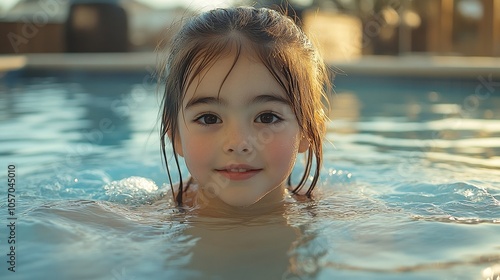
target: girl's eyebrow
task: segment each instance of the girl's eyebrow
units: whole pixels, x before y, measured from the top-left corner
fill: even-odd
[[[186,103],[185,109],[198,105],[205,104],[210,104],[226,106],[228,103],[226,100],[222,98],[202,96],[197,96],[199,97],[194,97]],[[284,98],[278,95],[274,94],[264,94],[256,96],[246,103],[247,106],[257,103],[261,103],[274,102],[282,103],[288,106],[290,102]]]
[[[286,105],[290,105],[290,102],[286,99],[280,96],[281,95],[271,94],[261,94],[263,95],[259,95],[253,98],[247,105],[250,105],[255,103],[259,103],[276,102],[282,103]]]
[[[185,109],[187,109],[194,106],[204,104],[208,104],[223,105],[227,104],[224,100],[219,98],[213,97],[206,97],[201,96],[197,97],[194,97],[188,101],[188,102],[185,107]]]

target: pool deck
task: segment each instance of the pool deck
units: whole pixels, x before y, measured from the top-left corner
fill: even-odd
[[[454,77],[463,77],[471,78],[483,75],[495,77],[500,77],[500,57],[470,57],[448,56],[409,55],[407,56],[366,56],[356,60],[348,61],[334,61],[329,63],[333,70],[341,75],[358,74],[404,76]],[[0,73],[10,71],[22,69],[51,70],[69,70],[73,69],[84,70],[129,71],[145,71],[152,72],[156,65],[157,54],[150,52],[141,53],[59,53],[12,55],[0,55]]]

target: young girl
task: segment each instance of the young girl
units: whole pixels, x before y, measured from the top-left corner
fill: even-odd
[[[185,184],[181,179],[176,192],[171,188],[178,205],[189,203],[218,208],[264,208],[282,201],[288,188],[292,193],[310,197],[318,179],[322,161],[322,142],[327,118],[325,111],[326,92],[330,87],[329,76],[324,63],[318,52],[304,33],[291,19],[271,9],[247,7],[210,10],[188,20],[170,42],[168,58],[161,65],[160,82],[165,85],[161,123],[161,146],[163,157],[167,163],[166,146],[170,142],[174,153],[173,158],[181,175],[178,156],[183,156],[191,177]],[[306,163],[301,180],[294,187],[289,179],[298,153],[306,153]],[[172,187],[171,172],[166,164],[170,182]]]

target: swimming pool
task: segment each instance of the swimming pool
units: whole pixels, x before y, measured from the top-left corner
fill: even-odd
[[[295,202],[289,197],[284,208],[260,217],[248,216],[225,218],[200,217],[194,212],[180,213],[171,205],[166,175],[160,159],[157,120],[159,101],[149,75],[143,72],[31,71],[8,72],[0,81],[0,118],[1,202],[0,279],[284,279],[491,279],[500,275],[500,87],[486,75],[465,79],[339,75],[336,79],[336,94],[331,97],[333,108],[325,146],[325,164],[314,201]],[[15,186],[8,187],[7,179],[16,178]],[[8,204],[9,193],[15,195],[15,203]]]

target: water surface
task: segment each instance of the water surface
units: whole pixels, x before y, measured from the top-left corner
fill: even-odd
[[[283,207],[263,216],[215,218],[201,216],[195,211],[180,211],[171,204],[167,177],[160,158],[157,122],[159,99],[147,73],[29,72],[12,72],[0,78],[0,160],[4,171],[0,180],[6,183],[7,165],[16,165],[16,273],[8,272],[8,245],[4,226],[0,247],[3,257],[0,273],[2,279],[334,279],[356,278],[381,279],[493,279],[499,275],[500,255],[500,88],[479,86],[489,77],[475,77],[468,79],[441,79],[363,76],[337,76],[336,92],[331,98],[332,112],[325,143],[325,162],[314,200],[297,201],[290,196]],[[8,225],[7,188],[0,188],[1,221]],[[302,165],[299,160],[293,179],[299,178]]]

